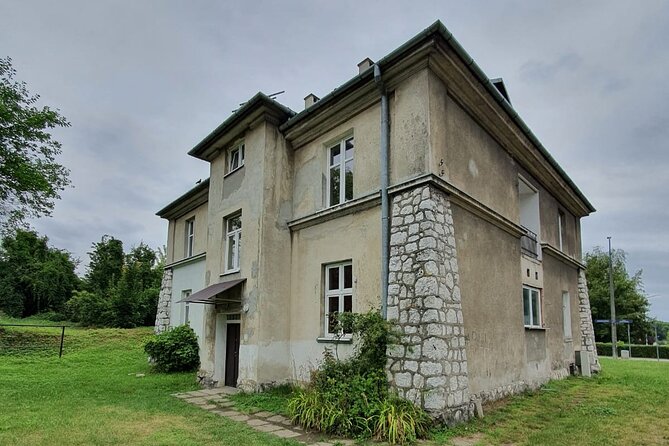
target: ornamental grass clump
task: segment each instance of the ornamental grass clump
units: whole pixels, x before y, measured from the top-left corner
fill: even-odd
[[[354,355],[345,360],[340,360],[332,352],[326,351],[322,367],[313,372],[309,385],[297,393],[288,403],[288,411],[293,421],[306,429],[313,429],[336,435],[361,438],[374,438],[396,444],[405,444],[428,435],[432,422],[425,412],[408,401],[400,398],[390,392],[385,370],[387,345],[399,342],[399,336],[388,321],[384,320],[376,310],[363,314],[346,313],[339,316],[339,329],[341,333],[352,333],[356,342]]]

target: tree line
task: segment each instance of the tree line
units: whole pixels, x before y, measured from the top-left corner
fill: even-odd
[[[649,316],[649,302],[643,286],[641,269],[632,274],[627,271],[626,262],[626,253],[622,250],[612,250],[612,265],[616,316],[616,320],[627,320],[631,321],[630,332],[632,343],[642,344],[655,342],[655,327],[658,327],[658,337],[660,341],[666,341],[669,324],[655,320]],[[585,255],[586,273],[595,335],[597,342],[611,342],[610,324],[604,323],[596,323],[595,320],[607,320],[611,319],[610,302],[609,275],[609,253],[598,247]],[[627,327],[623,324],[619,324],[617,332],[618,341],[627,342]]]
[[[106,235],[92,245],[89,264],[83,278],[76,275],[77,261],[66,251],[49,246],[47,237],[41,236],[32,230],[16,229],[13,233],[5,235],[0,244],[0,311],[12,317],[27,317],[40,314],[52,320],[70,320],[88,326],[104,326],[128,328],[137,326],[154,324],[164,261],[162,252],[153,250],[142,242],[125,253],[122,240]]]

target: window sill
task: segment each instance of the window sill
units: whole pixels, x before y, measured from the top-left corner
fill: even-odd
[[[545,331],[549,330],[549,328],[541,326],[524,326],[525,330],[530,331]]]
[[[242,169],[244,166],[243,164],[235,169],[225,174],[223,178],[225,179],[227,177]]]
[[[236,269],[234,270],[229,270],[224,272],[219,275],[219,277],[221,277],[238,273],[240,272],[240,269]]]
[[[344,344],[351,344],[352,342],[352,337],[350,336],[345,336],[340,338],[329,336],[325,336],[323,337],[318,337],[317,340],[318,343],[323,343]]]

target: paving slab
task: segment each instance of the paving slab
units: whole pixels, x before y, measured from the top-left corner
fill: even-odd
[[[282,423],[287,421],[290,422],[287,418],[281,415],[275,415],[271,417],[266,418],[268,419],[268,421],[276,423]]]
[[[273,432],[271,433],[278,436],[281,438],[293,438],[301,435],[302,434],[289,430],[285,429],[281,429]]]
[[[273,413],[266,411],[262,411],[254,414],[254,416],[258,417],[265,418],[269,417],[273,415]]]
[[[276,430],[280,430],[284,429],[280,426],[272,424],[263,424],[265,425],[252,426],[257,430],[263,432],[269,432],[267,433],[278,431]]]
[[[257,426],[269,424],[266,420],[260,419],[249,419],[246,423],[252,426]]]
[[[231,420],[236,421],[245,421],[249,420],[250,417],[246,415],[240,414],[239,415],[231,416],[230,417]]]

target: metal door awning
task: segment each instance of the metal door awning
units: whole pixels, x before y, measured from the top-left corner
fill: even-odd
[[[225,296],[232,290],[240,286],[247,279],[244,278],[240,279],[223,282],[211,285],[178,302],[191,303],[214,304],[218,302],[242,302],[240,297]]]

